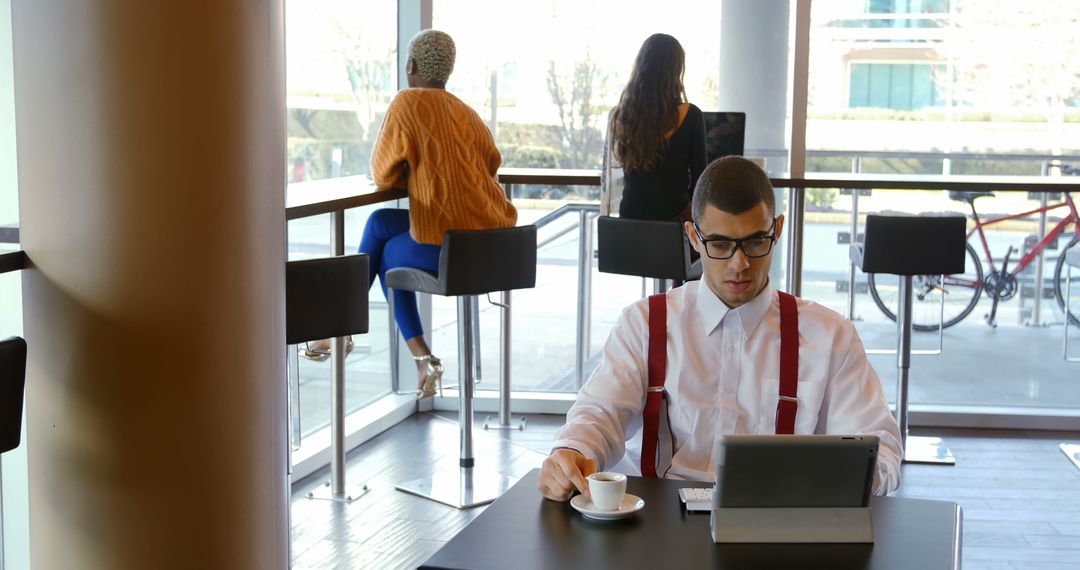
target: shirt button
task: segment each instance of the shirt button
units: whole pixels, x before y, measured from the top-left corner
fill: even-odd
[[[734,352],[735,348],[734,346],[730,345],[729,345],[727,349],[729,353],[732,352]]]

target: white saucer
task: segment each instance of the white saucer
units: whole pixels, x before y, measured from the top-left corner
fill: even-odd
[[[571,506],[588,518],[598,520],[614,520],[624,518],[630,516],[639,510],[643,508],[645,504],[644,500],[634,495],[627,493],[618,509],[613,511],[605,511],[597,510],[591,500],[583,495],[578,495],[572,498],[570,502]]]

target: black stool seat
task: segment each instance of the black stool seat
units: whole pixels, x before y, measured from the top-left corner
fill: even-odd
[[[386,272],[386,284],[387,288],[451,296],[474,295],[534,287],[536,272],[536,226],[527,226],[489,230],[455,230],[447,232],[441,247],[438,274],[414,268],[395,268]]]
[[[22,414],[24,399],[25,377],[27,346],[25,340],[19,337],[11,337],[0,342],[0,452],[7,452],[20,446],[21,436]]]
[[[900,275],[934,275],[963,273],[965,269],[966,218],[959,216],[946,216],[940,217],[867,215],[866,219],[864,244],[852,244],[849,251],[851,261],[865,273],[884,273]]]
[[[994,192],[984,191],[948,191],[948,197],[952,200],[965,202],[972,204],[977,198],[994,196]]]
[[[365,254],[350,255],[286,262],[286,343],[292,344],[368,332],[369,257]]]
[[[598,268],[600,272],[637,276],[656,279],[669,279],[683,281],[700,277],[700,271],[693,271],[691,264],[690,247],[681,222],[640,220],[602,216],[597,219],[598,257]]]

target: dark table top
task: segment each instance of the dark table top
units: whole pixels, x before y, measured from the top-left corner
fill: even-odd
[[[687,568],[714,568],[945,569],[960,568],[961,511],[956,503],[892,497],[874,497],[871,504],[875,536],[875,544],[714,544],[711,539],[708,513],[685,513],[678,497],[678,487],[705,486],[701,483],[659,479],[629,478],[627,492],[645,499],[645,508],[629,518],[615,521],[595,521],[585,518],[568,504],[544,500],[536,488],[539,470],[532,470],[425,563],[422,568],[465,569],[528,569],[604,568],[673,570]]]

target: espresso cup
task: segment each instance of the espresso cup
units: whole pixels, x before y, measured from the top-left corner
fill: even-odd
[[[613,511],[619,508],[623,500],[626,489],[626,476],[620,473],[610,472],[596,472],[587,477],[592,502],[597,510],[606,511]]]

